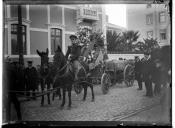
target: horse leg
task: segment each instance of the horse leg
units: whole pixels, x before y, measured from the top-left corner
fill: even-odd
[[[41,106],[45,105],[44,104],[44,95],[42,95],[41,100]],[[43,94],[44,91],[44,82],[42,81],[41,84],[41,88]]]
[[[63,107],[65,103],[65,97],[66,89],[63,88],[62,91],[63,89],[63,98],[62,102],[61,107]]]
[[[87,100],[86,99],[87,93],[87,85],[85,83],[83,86],[84,90],[84,94],[83,101]]]
[[[50,93],[47,93],[48,103],[49,105],[50,103]],[[50,83],[47,83],[47,90],[50,89]]]
[[[52,101],[54,101],[55,95],[56,92],[54,90],[52,97]],[[55,83],[53,83],[53,90],[55,87]]]
[[[61,100],[61,89],[59,87],[56,92],[59,97],[59,100]]]
[[[89,86],[91,89],[92,97],[92,101],[91,99],[92,103],[94,100],[94,96],[93,85],[89,84]]]
[[[69,90],[68,88],[68,92],[69,102],[68,107],[71,108],[71,102],[72,104],[71,97],[71,89],[72,91],[71,87]]]
[[[55,92],[53,92],[52,98],[52,102],[53,100],[54,102]]]

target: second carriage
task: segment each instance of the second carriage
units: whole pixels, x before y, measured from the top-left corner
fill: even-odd
[[[124,84],[128,87],[132,86],[134,82],[135,77],[134,68],[134,60],[107,60],[106,62],[105,60],[104,67],[104,72],[101,79],[101,84],[103,93],[106,94],[108,91],[110,86],[114,85],[116,83],[120,83]]]

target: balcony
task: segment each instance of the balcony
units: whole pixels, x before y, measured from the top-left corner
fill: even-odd
[[[97,9],[85,7],[80,7],[77,11],[77,19],[80,20],[88,20],[95,21],[99,20],[98,13]]]

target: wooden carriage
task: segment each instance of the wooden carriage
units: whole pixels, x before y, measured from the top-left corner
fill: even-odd
[[[128,87],[133,85],[134,79],[134,60],[109,60],[111,61],[107,60],[109,61],[105,61],[104,66],[104,72],[102,76],[101,82],[102,88],[103,93],[106,94],[108,91],[110,86],[116,83],[117,82],[124,82]]]

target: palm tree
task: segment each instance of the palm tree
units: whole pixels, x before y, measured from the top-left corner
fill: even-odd
[[[134,45],[135,49],[135,51],[148,52],[150,53],[153,49],[158,48],[160,47],[157,41],[157,39],[156,39],[150,38],[152,39],[144,39],[143,38],[144,42],[139,42],[141,41],[138,42]]]
[[[134,47],[134,43],[136,43],[136,42],[140,35],[139,36],[139,31],[136,31],[136,32],[132,30],[127,31],[123,32],[121,37],[121,41],[123,44],[123,50],[126,51],[133,51]]]
[[[121,35],[115,32],[117,31],[111,32],[113,31],[107,31],[107,46],[108,44],[107,49],[108,51],[112,51],[113,52],[117,50],[117,46],[120,36]]]
[[[157,39],[150,38],[152,39],[143,39],[145,43],[143,44],[145,44],[144,47],[144,51],[149,52],[150,53],[153,49],[158,48],[160,47],[157,41]]]

